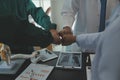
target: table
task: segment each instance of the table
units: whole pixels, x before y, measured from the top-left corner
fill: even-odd
[[[62,69],[55,67],[54,69],[48,77],[47,80],[87,80],[86,69],[86,56],[82,55],[83,59],[82,57],[82,69],[76,70]],[[31,63],[30,60],[31,59],[27,59],[21,67],[16,74],[12,75],[8,74],[10,75],[0,75],[0,80],[15,80],[16,77],[21,74],[22,71]],[[57,59],[58,58],[51,60],[44,63],[40,62],[38,63],[50,65],[52,66],[55,66]]]

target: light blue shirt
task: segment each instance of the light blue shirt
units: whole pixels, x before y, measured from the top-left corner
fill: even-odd
[[[120,5],[119,5],[116,10],[114,14],[111,16],[109,25],[108,26],[105,30],[106,31],[98,33],[84,34],[79,35],[76,37],[76,41],[80,48],[81,47],[87,49],[89,49],[94,50],[96,54],[92,63],[92,80],[120,80],[120,60],[119,62],[120,58]]]

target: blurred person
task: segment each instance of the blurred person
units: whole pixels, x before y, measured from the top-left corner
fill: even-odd
[[[60,44],[60,40],[57,30],[56,32],[56,27],[57,25],[53,23],[51,23],[50,18],[43,10],[42,7],[36,7],[31,0],[0,0],[0,40],[1,42],[6,44],[10,46],[12,54],[13,53],[31,53],[33,50],[33,46],[39,46],[43,48],[47,47],[50,43]],[[31,15],[37,24],[38,23],[41,27],[36,27],[31,23],[29,23],[28,19],[28,15]]]
[[[108,25],[107,25],[105,30],[102,32],[92,33],[88,33],[77,35],[76,36],[72,34],[66,34],[62,36],[63,40],[62,45],[69,45],[73,43],[77,43],[78,46],[83,48],[85,49],[89,49],[95,51],[95,56],[92,63],[92,68],[91,66],[92,70],[91,69],[92,73],[92,79],[90,80],[120,80],[120,70],[119,72],[120,68],[120,62],[119,64],[120,53],[120,25],[119,27],[120,23],[120,3],[118,3],[118,4],[115,8],[114,13],[113,13],[108,21]]]
[[[89,33],[98,32],[100,19],[100,9],[101,5],[100,0],[65,0],[64,3],[63,8],[61,12],[61,14],[63,18],[64,23],[63,26],[63,31],[62,29],[60,33],[63,34],[72,33],[70,34],[78,35],[82,33]],[[107,3],[107,9],[106,13],[107,11],[106,19],[108,19],[111,11],[117,3],[117,0],[108,0]],[[75,43],[71,45],[66,47],[66,51],[74,51],[72,52],[76,51],[74,52],[78,51],[78,52],[82,50],[83,51],[85,50],[83,49],[79,47],[78,47],[76,43]]]

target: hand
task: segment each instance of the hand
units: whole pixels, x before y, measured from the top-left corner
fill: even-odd
[[[55,29],[51,29],[50,31],[52,35],[54,40],[53,43],[56,44],[61,44],[61,40],[59,35],[57,31]]]
[[[65,35],[66,34],[73,34],[71,28],[68,26],[67,26],[63,28],[64,29],[60,31],[59,34],[61,36]]]
[[[69,45],[75,42],[76,40],[76,36],[74,36],[71,34],[65,34],[67,35],[63,35],[62,38],[62,45]]]

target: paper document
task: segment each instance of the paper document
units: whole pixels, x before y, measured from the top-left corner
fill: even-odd
[[[35,64],[31,63],[18,77],[14,80],[46,80],[49,75],[53,69],[55,67],[46,65],[39,64]]]

